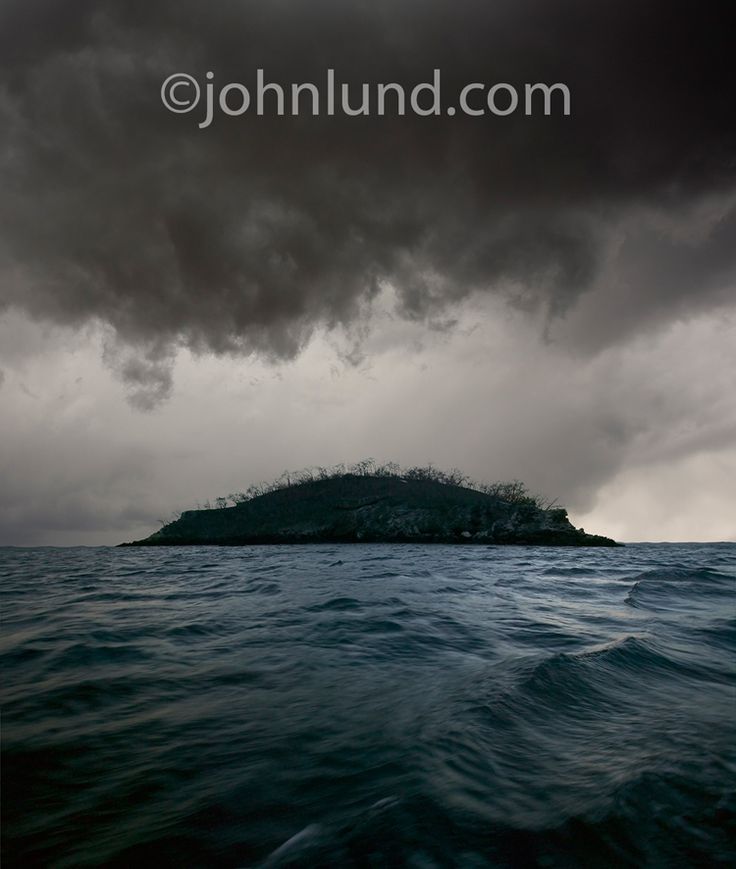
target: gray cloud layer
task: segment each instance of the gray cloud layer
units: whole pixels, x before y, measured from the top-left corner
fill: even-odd
[[[0,543],[113,543],[151,533],[170,512],[278,475],[284,469],[346,461],[369,455],[411,463],[432,461],[441,467],[459,466],[478,479],[521,477],[536,491],[560,500],[586,528],[626,539],[735,539],[733,492],[736,485],[736,407],[732,398],[736,348],[733,323],[713,312],[601,352],[582,363],[561,348],[539,342],[533,321],[518,312],[504,319],[499,301],[485,299],[454,309],[458,324],[452,332],[428,331],[423,325],[394,318],[378,323],[366,340],[366,365],[330,369],[337,355],[318,337],[296,364],[272,368],[266,363],[180,357],[178,386],[173,398],[153,414],[140,415],[121,401],[122,391],[99,361],[101,336],[90,329],[82,342],[77,330],[48,329],[19,316],[0,318],[0,355],[7,378],[0,388],[0,508]],[[621,492],[614,507],[600,491]]]
[[[219,2],[215,8],[189,0],[157,2],[5,2],[0,13],[2,196],[0,200],[0,306],[13,306],[35,318],[73,325],[100,320],[117,334],[106,356],[130,385],[138,408],[149,408],[171,391],[170,361],[174,347],[292,359],[317,327],[357,322],[384,281],[395,286],[402,315],[418,319],[440,315],[447,305],[476,292],[501,292],[517,305],[545,311],[554,321],[589,297],[616,314],[604,320],[583,311],[561,335],[588,353],[626,338],[634,331],[722,303],[732,289],[736,255],[736,209],[727,195],[736,185],[734,109],[730,83],[731,37],[725,25],[725,2],[633,2],[429,0]],[[172,71],[215,72],[218,81],[251,81],[258,66],[279,83],[318,81],[331,66],[341,81],[427,81],[441,67],[445,94],[467,82],[567,82],[573,94],[572,118],[441,118],[221,118],[201,132],[191,116],[171,116],[159,102],[160,81]]]

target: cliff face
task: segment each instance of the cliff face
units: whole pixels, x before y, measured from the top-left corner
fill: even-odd
[[[478,491],[429,480],[405,480],[398,477],[366,477],[347,475],[341,478],[316,481],[268,493],[233,507],[188,511],[149,537],[129,545],[227,545],[326,542],[401,542],[612,546],[616,543],[608,538],[587,534],[571,525],[564,509],[543,510],[529,503],[511,503]]]

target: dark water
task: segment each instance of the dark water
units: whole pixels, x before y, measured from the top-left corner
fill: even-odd
[[[261,547],[246,549],[0,549],[3,602],[3,853],[5,866],[264,866],[551,867],[736,865],[736,687],[736,545],[639,545],[616,550],[386,546]]]

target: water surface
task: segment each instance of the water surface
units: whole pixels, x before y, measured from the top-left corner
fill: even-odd
[[[2,549],[3,858],[6,866],[267,866],[550,867],[735,865],[736,545],[639,545],[618,549],[385,545],[154,549]]]

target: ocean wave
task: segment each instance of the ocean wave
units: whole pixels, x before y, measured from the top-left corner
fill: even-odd
[[[666,569],[657,569],[646,571],[633,578],[633,583],[625,598],[626,604],[633,607],[656,610],[674,609],[702,604],[708,605],[714,599],[723,599],[730,598],[732,605],[736,591],[736,578],[713,569],[701,568],[674,567]]]

